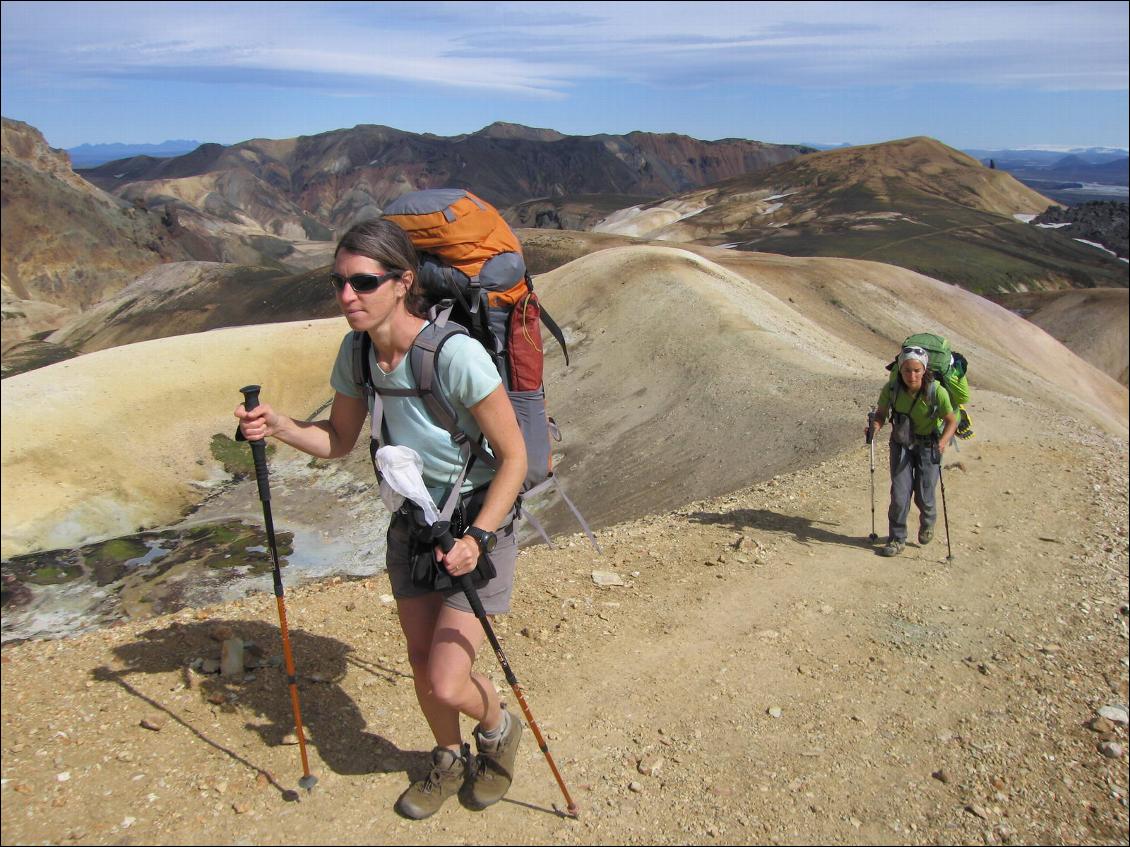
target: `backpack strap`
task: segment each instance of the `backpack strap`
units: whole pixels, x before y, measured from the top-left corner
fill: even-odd
[[[376,454],[382,443],[389,443],[390,439],[383,415],[383,405],[373,382],[369,360],[372,342],[367,332],[353,330],[351,342],[352,366],[352,375],[354,383],[366,399],[371,420],[369,449],[371,461],[378,480],[381,476],[376,460]]]

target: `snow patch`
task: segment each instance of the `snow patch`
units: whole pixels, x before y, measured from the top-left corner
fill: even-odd
[[[1101,244],[1083,239],[1075,238],[1076,241],[1102,250],[1117,257],[1117,253]]]
[[[1030,223],[1038,216],[1030,214],[1014,213],[1013,218],[1022,222],[1026,223]]]
[[[1071,225],[1071,222],[1063,222],[1059,223],[1046,223],[1036,224],[1035,227],[1042,228],[1057,229]]]
[[[783,203],[772,203],[765,208],[759,212],[759,215],[765,215],[770,214],[774,212],[783,207]]]

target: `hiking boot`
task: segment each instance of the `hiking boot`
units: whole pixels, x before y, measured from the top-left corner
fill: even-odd
[[[918,539],[919,545],[926,545],[930,543],[934,535],[933,524],[924,524],[919,528]]]
[[[482,810],[502,799],[511,785],[516,755],[522,732],[521,720],[504,711],[504,720],[509,721],[503,736],[492,743],[482,739],[481,726],[477,726],[473,733],[479,753],[471,765],[471,774],[464,802],[471,809]]]
[[[893,557],[902,553],[905,548],[905,544],[904,540],[891,538],[884,548],[880,551],[880,555],[887,557]]]
[[[426,818],[434,814],[447,798],[458,793],[465,778],[467,768],[465,759],[461,754],[446,747],[435,747],[432,752],[433,768],[425,779],[413,783],[400,797],[395,806],[395,810],[406,817],[417,820]]]

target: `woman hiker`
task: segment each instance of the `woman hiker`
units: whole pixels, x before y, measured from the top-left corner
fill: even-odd
[[[888,512],[889,534],[886,546],[880,551],[880,555],[892,557],[904,551],[912,495],[920,513],[918,541],[922,546],[931,542],[937,514],[935,491],[939,479],[941,458],[955,433],[958,421],[947,390],[937,382],[929,368],[929,355],[923,348],[907,347],[899,354],[897,378],[887,382],[880,394],[877,412],[871,424],[871,436],[876,435],[890,415],[892,423],[890,449],[891,500]]]
[[[492,682],[471,669],[485,633],[459,587],[441,591],[417,587],[410,578],[416,554],[432,556],[455,578],[474,572],[482,553],[489,551],[497,574],[478,590],[488,615],[509,611],[517,551],[512,510],[527,470],[524,440],[497,369],[482,346],[467,335],[455,335],[442,347],[437,373],[441,389],[455,407],[462,430],[473,437],[484,435],[497,461],[497,471],[480,462],[472,464],[461,487],[466,504],[472,491],[482,504],[478,512],[465,514],[471,524],[446,554],[439,548],[420,550],[413,538],[414,521],[405,507],[393,514],[388,531],[386,565],[413,673],[416,696],[435,741],[430,775],[410,786],[395,803],[397,812],[417,820],[433,815],[447,798],[462,791],[465,805],[479,810],[499,801],[510,787],[522,722],[502,708]],[[394,223],[379,218],[356,225],[343,236],[336,249],[331,279],[339,306],[351,329],[368,333],[371,340],[370,366],[372,381],[379,388],[414,389],[407,353],[426,321],[427,300],[419,286],[417,253],[406,234]],[[345,335],[329,378],[335,393],[328,419],[309,422],[282,415],[263,402],[248,413],[241,404],[235,411],[243,434],[249,440],[270,436],[317,458],[342,458],[354,447],[368,412],[367,399],[353,377],[351,334]],[[385,430],[393,443],[414,449],[423,459],[423,478],[435,503],[443,504],[464,466],[459,450],[447,430],[435,425],[418,396],[382,396]],[[472,762],[464,752],[460,728],[461,713],[478,722],[473,732],[479,752]]]

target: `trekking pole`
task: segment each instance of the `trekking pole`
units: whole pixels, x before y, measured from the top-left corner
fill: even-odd
[[[869,536],[869,541],[874,542],[878,539],[875,524],[875,483],[874,476],[875,472],[874,451],[874,437],[873,424],[876,418],[877,409],[873,406],[868,414],[868,425],[866,439],[870,453],[871,510],[871,532]]]
[[[948,510],[946,506],[946,500],[942,462],[942,454],[935,443],[932,448],[933,453],[935,457],[935,462],[938,466],[939,479],[942,495],[944,520],[946,532],[947,548],[947,561],[952,562],[953,558],[948,517]]]
[[[574,818],[578,818],[578,807],[572,799],[541,732],[523,695],[521,685],[513,672],[489,621],[469,574],[458,577],[459,584],[468,600],[491,645],[539,746],[566,801],[568,815]],[[448,523],[442,521],[432,525],[432,535],[436,543],[446,552],[452,548],[455,542]]]
[[[262,505],[265,524],[273,565],[273,581],[280,621],[281,634],[290,695],[304,776],[297,782],[301,788],[311,791],[318,779],[310,773],[306,749],[297,688],[297,677],[290,644],[285,607],[284,593],[270,502],[270,493],[265,444],[262,439],[248,441],[253,455],[259,494]],[[250,411],[257,406],[260,386],[252,385],[240,389],[244,396],[244,409]]]

